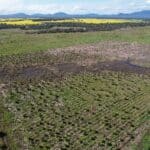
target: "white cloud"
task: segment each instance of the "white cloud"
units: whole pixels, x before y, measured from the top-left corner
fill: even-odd
[[[10,13],[14,13],[18,11],[21,11],[23,7],[23,3],[19,0],[0,0],[0,14]]]
[[[103,2],[95,3],[84,2],[82,3],[77,2],[60,4],[57,2],[52,2],[48,4],[41,4],[35,3],[37,4],[31,3],[23,3],[23,0],[0,0],[0,14],[7,14],[20,12],[24,12],[29,14],[38,13],[52,13],[59,12],[76,13],[76,14],[83,13],[93,13],[108,14],[115,13],[113,14],[121,13],[125,13],[143,10],[146,9],[150,10],[150,0],[125,0],[127,1],[121,0],[112,0]]]
[[[150,0],[146,0],[147,3],[150,3]]]

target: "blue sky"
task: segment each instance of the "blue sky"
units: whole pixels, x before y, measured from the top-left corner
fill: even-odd
[[[0,0],[0,14],[8,14],[22,12],[30,14],[37,13],[43,13],[43,14],[47,13],[64,12],[72,14],[80,14],[91,13],[108,14],[127,13],[144,10],[150,10],[150,0]]]

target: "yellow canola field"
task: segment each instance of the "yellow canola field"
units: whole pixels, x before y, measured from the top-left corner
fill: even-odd
[[[116,24],[114,23],[126,23],[133,22],[137,22],[137,20],[133,20],[123,19],[66,19],[68,20],[63,20],[51,21],[54,22],[71,22],[80,23],[95,24],[101,24],[112,23]]]
[[[137,20],[121,19],[69,19],[57,20],[49,21],[51,20],[47,21],[35,21],[31,19],[0,19],[0,24],[15,25],[39,25],[45,23],[67,23],[71,22],[75,23],[79,23],[94,24],[105,24],[109,23],[113,24],[118,23],[125,23],[136,22],[134,23],[138,22],[142,22],[141,20]]]
[[[0,24],[14,25],[36,25],[41,24],[41,22],[35,21],[28,19],[24,19],[26,20],[0,20]]]

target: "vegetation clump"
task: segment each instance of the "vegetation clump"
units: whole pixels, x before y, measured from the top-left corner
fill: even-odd
[[[148,101],[150,86],[145,83],[150,83],[150,79],[128,74],[130,75],[123,76],[123,73],[104,72],[100,75],[89,74],[73,76],[59,83],[45,82],[33,85],[32,83],[23,86],[14,84],[10,89],[7,96],[4,100],[13,115],[15,113],[16,123],[18,126],[17,130],[23,129],[29,132],[22,132],[23,137],[28,139],[27,144],[31,150],[34,149],[48,149],[48,147],[54,148],[58,147],[64,149],[75,149],[78,147],[79,149],[96,147],[98,149],[104,147],[107,149],[116,149],[120,147],[116,146],[123,144],[125,138],[127,135],[130,139],[134,139],[134,130],[138,128],[143,122],[148,112]],[[101,101],[97,101],[97,96],[102,94]],[[128,95],[128,100],[124,100],[124,95]],[[109,93],[110,96],[105,96],[104,92]],[[118,75],[124,77],[118,80]],[[111,84],[117,81],[117,89],[115,84]],[[128,91],[128,86],[132,87],[130,91]],[[140,84],[141,91],[138,90]],[[87,90],[82,90],[87,86]],[[106,91],[101,91],[102,87]],[[19,105],[20,110],[16,109]],[[74,85],[70,89],[70,85]],[[113,93],[117,93],[116,97]],[[123,116],[127,119],[122,119]],[[132,124],[128,123],[132,121]],[[113,145],[116,140],[117,142]]]

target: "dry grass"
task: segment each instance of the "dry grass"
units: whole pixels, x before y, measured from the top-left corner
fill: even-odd
[[[82,55],[84,58],[86,55],[86,59],[80,61],[79,59],[78,62],[78,63],[84,65],[82,64],[90,65],[97,62],[101,60],[101,61],[112,60],[129,60],[137,64],[146,66],[146,65],[150,64],[149,57],[150,59],[150,45],[143,44],[139,44],[135,42],[134,43],[122,42],[118,42],[108,41],[106,42],[102,42],[95,44],[88,44],[76,46],[69,47],[64,49],[60,48],[53,50],[49,50],[48,53],[56,55],[65,55],[69,53]],[[97,58],[99,59],[96,59]]]

